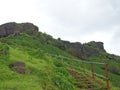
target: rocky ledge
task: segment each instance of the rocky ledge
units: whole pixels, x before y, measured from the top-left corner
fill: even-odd
[[[33,36],[38,34],[38,27],[34,25],[31,23],[19,23],[12,22],[8,23],[5,24],[1,25],[0,26],[0,37],[5,37],[11,35],[17,35],[21,33],[26,33]]]

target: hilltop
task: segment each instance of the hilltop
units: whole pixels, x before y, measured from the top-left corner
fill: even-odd
[[[7,23],[0,26],[0,37],[6,37],[11,35],[16,36],[14,35],[19,35],[21,33],[25,33],[29,35],[33,35],[33,36],[38,34],[38,27],[34,25],[31,23],[20,23],[20,24],[13,22],[9,22],[11,23]]]
[[[87,43],[82,44],[79,42],[72,43],[68,41],[64,41],[59,38],[57,40],[55,39],[51,36],[47,34],[43,33],[38,30],[38,27],[31,23],[21,23],[9,22],[11,23],[7,23],[0,26],[0,37],[15,36],[20,34],[21,33],[25,33],[31,36],[35,36],[39,38],[42,43],[47,44],[45,43],[58,47],[60,49],[65,51],[79,58],[84,59],[88,59],[88,57],[92,56],[96,56],[98,57],[105,53],[107,53],[104,48],[103,43],[104,42],[99,42],[91,41]],[[112,59],[119,62],[115,56],[116,55],[110,54],[105,54],[107,55],[102,55],[107,58]]]
[[[80,70],[66,65],[68,64],[73,65],[79,67],[77,68],[81,68],[81,62],[75,62],[74,59],[82,60],[87,61],[106,62],[106,60],[109,64],[109,71],[111,86],[111,88],[115,88],[115,90],[117,90],[116,88],[120,89],[120,83],[116,81],[120,80],[120,69],[119,67],[120,57],[113,54],[108,54],[104,48],[103,42],[97,42],[93,41],[86,43],[82,44],[79,42],[72,42],[61,40],[60,38],[56,39],[55,40],[52,36],[45,33],[40,32],[38,27],[35,25],[31,23],[20,23],[10,22],[12,23],[7,23],[0,26],[0,66],[1,64],[0,73],[0,78],[1,82],[0,87],[1,90],[50,90],[89,90],[93,88],[98,88],[94,90],[105,90],[105,80],[100,78],[96,76],[96,77],[98,81],[93,81],[89,76],[91,75],[86,75]],[[104,66],[96,65],[95,67],[95,71],[100,74],[103,74],[104,70]],[[61,56],[63,56],[72,59],[69,61],[65,59],[64,58],[63,62],[61,58],[53,57],[54,55]],[[90,71],[89,65],[86,65],[86,70]],[[99,81],[101,83],[95,83]]]

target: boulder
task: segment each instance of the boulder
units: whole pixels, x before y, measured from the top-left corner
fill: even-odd
[[[11,35],[17,35],[21,33],[24,33],[34,36],[38,34],[38,27],[34,25],[31,23],[21,23],[9,22],[11,23],[7,23],[0,26],[0,37],[5,37]]]

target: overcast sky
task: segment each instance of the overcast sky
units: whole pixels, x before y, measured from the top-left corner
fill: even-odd
[[[13,21],[18,23],[25,22],[29,22],[33,23],[38,26],[40,31],[45,32],[51,35],[55,38],[59,37],[64,40],[68,40],[74,42],[78,41],[79,42],[83,43],[91,41],[100,41],[104,42],[105,49],[110,53],[112,53],[120,55],[120,41],[119,43],[120,37],[120,0],[0,0],[0,24],[2,24],[8,22],[13,22]]]

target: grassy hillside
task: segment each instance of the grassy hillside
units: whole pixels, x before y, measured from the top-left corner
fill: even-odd
[[[81,68],[82,68],[81,63],[82,62],[76,62],[71,59],[77,59],[77,58],[60,49],[56,47],[49,43],[56,43],[54,42],[58,40],[53,39],[45,34],[40,35],[36,37],[30,36],[26,34],[22,34],[17,36],[12,36],[1,38],[0,39],[0,90],[92,90],[93,88],[96,90],[105,90],[105,80],[98,77],[96,77],[96,81],[92,80],[89,73],[88,74],[84,74],[82,70],[78,68]],[[120,80],[120,76],[116,74],[109,72],[110,76],[111,86],[112,90],[119,90],[120,86],[118,80]],[[11,64],[17,62],[21,62],[25,64],[25,66],[21,67],[17,67],[11,68],[10,65]],[[70,58],[71,60],[64,59],[62,60],[61,58],[53,57],[52,55],[59,55]],[[109,67],[114,65],[116,70],[116,67],[119,72],[119,68],[117,65],[118,63],[110,61]],[[104,72],[101,68],[101,66],[95,66],[97,72],[101,74]],[[93,57],[89,58],[93,60],[101,63],[101,58]],[[21,74],[16,71],[19,70],[24,70],[22,71],[26,72]],[[68,64],[73,65],[77,67],[79,67],[77,68],[69,66]],[[89,65],[86,65],[87,70],[90,70]],[[60,43],[59,40],[57,44]]]

